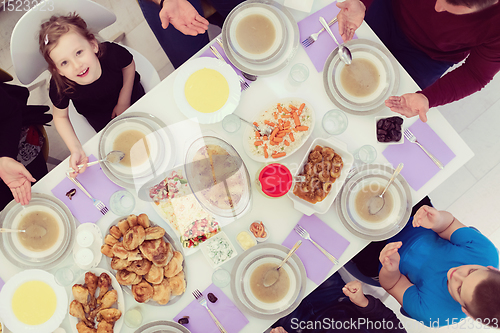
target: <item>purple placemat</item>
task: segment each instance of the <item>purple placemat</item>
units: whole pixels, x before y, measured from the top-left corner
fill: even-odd
[[[210,303],[207,298],[207,305],[228,333],[237,333],[250,322],[227,296],[217,287],[212,284],[202,292],[206,299],[208,293],[212,293],[219,299],[214,303]],[[189,323],[184,325],[188,329],[193,333],[218,333],[220,332],[207,311],[195,298],[187,307],[180,311],[178,315],[173,318],[176,323],[181,318],[185,316],[189,316]]]
[[[93,204],[92,200],[85,195],[81,190],[66,177],[61,182],[52,189],[52,193],[65,204],[77,220],[81,223],[92,222],[94,223],[104,216],[97,209]],[[78,175],[78,179],[91,195],[95,198],[101,200],[109,209],[109,200],[111,195],[115,192],[124,189],[110,181],[106,176],[99,165],[88,167],[83,174]],[[65,194],[73,188],[76,189],[76,193],[71,200]],[[93,155],[89,155],[89,162],[97,160]]]
[[[401,174],[412,188],[417,191],[435,175],[440,171],[440,170],[418,145],[411,143],[406,138],[403,144],[389,146],[382,153],[390,163],[395,167],[400,163],[404,163],[404,167],[401,172]],[[413,125],[409,127],[411,131],[417,138],[417,140],[445,166],[456,156],[451,150],[431,128],[427,123],[417,120]]]
[[[303,241],[302,244],[295,253],[298,255],[305,267],[307,277],[318,285],[322,283],[331,269],[334,265],[318,248],[309,241],[301,238],[293,229],[282,244],[291,249],[299,239]],[[309,216],[303,215],[298,224],[308,231],[311,238],[315,241],[328,252],[332,254],[335,258],[339,259],[350,243],[315,215]]]
[[[1,291],[5,283],[4,282],[0,277],[0,291]]]
[[[226,63],[230,65],[236,73],[238,75],[242,77],[249,85],[253,82],[249,80],[248,80],[244,77],[239,69],[233,65],[227,57],[224,51],[217,42],[212,43],[212,45],[217,49],[223,58],[225,59]],[[216,57],[213,53],[209,47],[205,52],[201,54],[201,57],[207,57],[216,58]]]
[[[300,21],[298,24],[300,35],[300,41],[307,39],[311,34],[316,33],[322,28],[319,18],[321,16],[328,22],[332,20],[341,10],[336,6],[336,2],[331,3],[333,4],[328,5]],[[316,42],[304,49],[313,63],[317,71],[321,72],[329,55],[337,46],[333,40],[328,34],[327,32],[322,32],[319,36]],[[334,23],[330,28],[339,42],[343,41],[338,30],[338,23]],[[358,38],[355,34],[353,40]]]

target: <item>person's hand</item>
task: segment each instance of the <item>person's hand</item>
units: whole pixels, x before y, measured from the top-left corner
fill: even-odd
[[[438,210],[432,207],[425,205],[420,207],[416,213],[413,219],[413,227],[422,227],[427,229],[431,229],[437,224],[442,223],[443,216]]]
[[[126,110],[127,110],[130,105],[124,104],[117,104],[114,108],[112,113],[111,118],[115,118],[115,117],[120,115]]]
[[[391,96],[385,101],[385,105],[393,111],[401,114],[409,118],[417,115],[420,117],[421,121],[426,122],[427,118],[426,114],[429,110],[429,102],[426,96],[420,93],[409,93],[401,96]]]
[[[71,173],[70,172],[70,176],[74,178],[75,177],[80,173],[82,173],[86,170],[87,164],[89,160],[82,148],[81,148],[71,153],[70,160],[69,159],[70,167],[75,171]],[[77,165],[84,164],[84,166],[83,167],[79,169]]]
[[[337,7],[341,9],[341,10],[337,16],[339,25],[339,32],[344,42],[346,42],[352,39],[356,30],[357,30],[362,23],[365,15],[366,7],[361,1],[357,0],[349,0],[342,2],[337,2]]]
[[[361,307],[365,307],[367,306],[369,302],[365,295],[364,294],[362,289],[362,285],[360,281],[355,280],[348,283],[344,286],[342,290],[344,294],[350,298],[351,302]]]
[[[399,270],[400,254],[399,256],[398,250],[402,245],[402,241],[389,243],[384,247],[380,253],[379,259],[381,263],[386,270],[390,272],[394,272]]]
[[[184,34],[194,36],[205,33],[208,28],[209,22],[202,16],[196,10],[187,0],[165,0],[162,8],[159,14],[163,29],[165,29],[171,24],[178,30]]]
[[[270,331],[270,333],[287,333],[287,332],[284,328],[280,326],[280,327],[275,328]]]
[[[0,157],[0,176],[4,182],[10,189],[14,197],[15,201],[24,205],[28,204],[31,198],[31,183],[36,181],[32,176],[28,170],[20,163],[13,159],[8,157]]]

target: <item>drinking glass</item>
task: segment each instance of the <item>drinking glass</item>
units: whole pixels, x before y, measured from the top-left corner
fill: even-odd
[[[120,190],[112,194],[110,198],[110,203],[109,203],[111,211],[115,214],[119,216],[129,215],[134,210],[135,206],[135,199],[133,195],[129,191],[125,190]]]
[[[293,85],[298,85],[304,82],[308,79],[309,74],[309,70],[307,66],[301,63],[298,63],[293,66],[292,67],[290,71],[288,81]]]
[[[241,121],[239,117],[233,114],[228,114],[230,115],[227,115],[223,118],[222,123],[223,129],[229,133],[233,133],[239,130],[239,129],[241,125]]]
[[[356,163],[361,164],[369,164],[375,161],[375,160],[377,156],[377,152],[375,148],[373,146],[369,145],[364,145],[355,151],[353,154],[354,159]]]
[[[67,287],[73,284],[80,275],[83,274],[83,270],[78,267],[79,266],[73,265],[72,266],[68,266],[62,267],[57,270],[54,275],[56,283],[57,283],[63,287]]]
[[[323,128],[328,134],[333,135],[339,135],[343,133],[347,129],[348,125],[348,119],[346,115],[343,111],[336,109],[332,109],[325,114],[322,119],[322,124]]]
[[[212,277],[212,281],[217,287],[221,288],[226,287],[229,283],[231,278],[230,273],[226,270],[222,268],[219,267],[213,272]]]

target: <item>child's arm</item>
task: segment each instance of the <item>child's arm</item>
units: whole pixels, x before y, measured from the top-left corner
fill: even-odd
[[[71,175],[75,177],[78,173],[82,173],[86,170],[86,163],[88,163],[88,158],[85,153],[80,142],[77,137],[75,133],[72,125],[70,121],[68,112],[68,108],[60,109],[54,106],[53,109],[53,117],[54,123],[59,134],[60,135],[70,151],[71,155],[69,162],[70,165],[76,172]],[[80,164],[85,164],[81,169],[76,166]]]
[[[123,77],[123,85],[121,90],[119,96],[117,104],[113,110],[111,117],[113,118],[123,113],[130,105],[135,76],[135,63],[133,59],[130,64],[122,69]]]
[[[380,254],[379,259],[383,266],[379,274],[379,281],[382,287],[402,305],[403,305],[403,297],[406,290],[413,285],[408,279],[408,278],[401,273],[399,269],[400,255],[399,257],[398,249],[402,246],[402,242],[394,242],[392,243],[388,243],[383,249]]]
[[[466,226],[459,221],[450,213],[446,211],[439,211],[432,207],[424,205],[417,211],[414,217],[413,222],[413,226],[416,227],[420,226],[427,229],[431,229],[437,233],[440,237],[444,239],[449,240],[454,231],[458,229]]]

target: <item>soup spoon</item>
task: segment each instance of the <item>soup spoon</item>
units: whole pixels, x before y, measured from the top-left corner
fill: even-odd
[[[95,165],[101,162],[116,163],[120,162],[126,155],[124,152],[116,150],[112,150],[114,151],[109,152],[104,159],[99,160],[91,162],[86,164],[88,168],[89,167]],[[80,170],[85,164],[81,164],[77,166]],[[70,172],[74,172],[75,171],[71,168],[66,171]]]
[[[329,34],[333,39],[338,46],[338,53],[339,57],[345,64],[350,65],[352,61],[352,55],[349,49],[343,44],[339,44],[335,36],[330,29],[327,22],[326,21],[323,17],[320,17],[319,20],[322,25]]]
[[[301,245],[303,241],[299,240],[295,244],[280,264],[280,265],[267,271],[264,276],[263,283],[264,287],[269,287],[276,283],[279,278],[280,274],[279,275],[279,270],[288,260]]]
[[[394,172],[384,190],[383,190],[381,194],[374,196],[368,200],[368,209],[370,214],[373,215],[377,214],[384,206],[385,204],[385,200],[383,196],[389,187],[400,172],[404,165],[403,163],[400,163]]]
[[[16,233],[14,232],[23,233],[27,231],[25,230],[9,229],[6,228],[0,228],[0,233],[9,232],[11,232]]]

